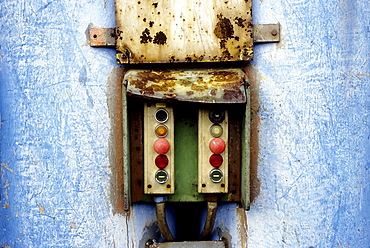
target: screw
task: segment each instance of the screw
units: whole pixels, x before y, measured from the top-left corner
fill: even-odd
[[[277,33],[277,29],[276,31],[275,29],[271,31],[271,34],[274,36],[276,36],[278,32]]]
[[[147,248],[151,247],[154,243],[154,241],[152,240],[148,240],[145,244]]]

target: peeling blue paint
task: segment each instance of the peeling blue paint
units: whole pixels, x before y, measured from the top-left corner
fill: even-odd
[[[18,1],[2,0],[0,4],[0,61],[0,246],[21,247],[138,247],[146,232],[157,232],[154,226],[155,212],[152,205],[135,205],[129,217],[114,213],[110,204],[110,180],[112,176],[108,156],[110,125],[107,103],[107,79],[115,64],[115,50],[89,48],[86,33],[88,26],[115,27],[113,0]],[[253,1],[254,23],[281,23],[281,43],[256,45],[253,63],[261,78],[258,82],[260,109],[258,175],[261,186],[248,214],[248,247],[370,247],[370,194],[369,190],[370,164],[370,62],[370,12],[367,1],[279,1]],[[235,204],[223,204],[220,208],[213,238],[217,238],[219,233],[230,233],[234,247],[240,245],[240,221]]]

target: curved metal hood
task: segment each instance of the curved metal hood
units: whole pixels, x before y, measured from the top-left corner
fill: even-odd
[[[147,98],[166,100],[168,99],[182,101],[208,103],[246,103],[245,85],[247,82],[247,78],[244,72],[240,69],[191,69],[181,70],[177,69],[175,70],[130,70],[125,74],[124,81],[127,86],[127,94]]]

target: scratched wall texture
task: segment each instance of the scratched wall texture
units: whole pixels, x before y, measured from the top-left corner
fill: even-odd
[[[282,40],[279,44],[259,45],[255,51],[255,67],[260,76],[259,85],[260,106],[258,176],[260,183],[259,194],[251,205],[251,210],[248,214],[248,223],[249,247],[370,247],[370,139],[370,41],[370,10],[367,1],[331,1],[283,0],[279,1],[263,0],[254,2],[254,23],[273,23],[280,22],[282,30]]]
[[[86,31],[90,23],[104,27],[114,27],[114,10],[113,1],[52,1],[34,0],[10,1],[6,0],[0,2],[1,44],[1,180],[1,217],[0,244],[11,247],[113,247],[115,243],[122,244],[128,238],[124,235],[115,236],[116,232],[126,233],[126,226],[124,218],[113,217],[109,199],[109,184],[110,172],[108,154],[108,143],[110,132],[110,120],[108,116],[106,87],[108,75],[115,65],[114,50],[90,48],[86,40]]]
[[[240,247],[241,231],[248,235],[248,247],[370,247],[370,194],[369,190],[370,162],[370,73],[370,12],[367,1],[255,0],[253,4],[254,23],[281,23],[282,39],[279,44],[263,44],[256,47],[253,68],[255,72],[254,95],[259,97],[259,143],[257,175],[254,192],[258,192],[248,213],[248,232],[242,227],[236,228],[232,223],[241,223],[234,205],[224,205],[215,224],[229,230],[234,247]],[[60,1],[24,0],[17,1],[1,0],[0,5],[0,23],[1,27],[0,46],[0,170],[0,246],[17,247],[138,247],[144,236],[156,232],[154,209],[148,205],[135,206],[129,217],[116,213],[112,201],[112,171],[109,157],[111,133],[111,121],[108,109],[109,89],[109,76],[115,67],[115,50],[89,48],[86,36],[87,26],[114,27],[114,8],[112,0],[64,0]]]

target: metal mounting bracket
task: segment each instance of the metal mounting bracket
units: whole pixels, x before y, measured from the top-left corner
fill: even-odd
[[[116,28],[91,28],[89,31],[90,42],[90,46],[95,47],[115,47],[116,45]]]
[[[276,24],[253,24],[253,42],[256,43],[275,43],[280,41],[280,24],[278,23]]]
[[[253,43],[275,43],[280,41],[280,24],[278,23],[276,24],[253,24]],[[116,28],[92,28],[89,30],[90,42],[90,46],[95,47],[116,47]]]

